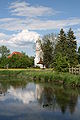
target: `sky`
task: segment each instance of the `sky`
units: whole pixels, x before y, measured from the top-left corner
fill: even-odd
[[[23,51],[24,52],[30,56],[34,56],[35,54],[34,44],[38,38],[50,33],[55,33],[55,34],[59,33],[60,29],[62,28],[67,32],[71,27],[74,32],[77,40],[78,47],[80,44],[80,0],[0,0],[0,46],[3,45],[7,46],[11,51],[11,52],[15,51],[19,51],[19,52]]]

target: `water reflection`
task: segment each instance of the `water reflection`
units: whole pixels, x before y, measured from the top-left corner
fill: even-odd
[[[9,103],[10,104],[14,106],[16,103],[16,106],[20,105],[24,105],[24,106],[28,105],[32,106],[34,105],[38,107],[39,109],[39,106],[42,110],[46,110],[56,112],[62,112],[63,114],[68,113],[72,114],[77,113],[75,114],[80,113],[80,104],[79,89],[75,89],[65,88],[62,86],[56,86],[48,84],[41,84],[29,83],[22,85],[21,84],[17,85],[17,83],[13,84],[9,83],[0,83],[0,103],[6,104],[8,104],[9,107]],[[1,108],[1,104],[0,105]]]
[[[56,109],[60,110],[59,109],[63,112],[61,113],[64,113],[69,110],[71,114],[74,113],[76,105],[77,105],[78,100],[78,96],[79,94],[77,89],[73,90],[68,88],[69,89],[65,89],[62,87],[56,87],[58,86],[54,87],[50,88],[52,87],[44,87],[44,88],[41,93],[40,96],[40,98],[38,100],[39,103],[43,105],[43,107],[53,110],[58,110]]]

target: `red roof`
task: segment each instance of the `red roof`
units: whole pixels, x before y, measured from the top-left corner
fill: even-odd
[[[14,52],[8,56],[8,58],[12,57],[14,55],[22,55],[22,53],[18,52]]]

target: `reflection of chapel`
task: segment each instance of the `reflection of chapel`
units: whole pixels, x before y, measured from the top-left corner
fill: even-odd
[[[36,54],[34,62],[35,68],[37,66],[41,68],[43,68],[43,53],[41,47],[41,40],[38,39],[36,42]]]

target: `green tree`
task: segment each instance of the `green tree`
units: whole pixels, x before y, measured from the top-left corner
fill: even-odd
[[[54,63],[55,70],[59,71],[60,73],[60,71],[64,72],[68,71],[69,63],[69,62],[66,57],[67,56],[62,56],[61,52],[60,54],[59,52],[56,56]]]
[[[61,29],[57,39],[58,39],[58,41],[55,47],[54,56],[53,60],[53,64],[56,70],[59,71],[67,71],[67,69],[69,65],[69,61],[67,57],[67,38],[65,33],[63,29]]]
[[[5,46],[1,46],[0,49],[0,67],[2,68],[6,68],[8,63],[8,58],[6,57],[10,54],[10,50]]]
[[[67,48],[67,44],[66,35],[63,29],[61,29],[60,31],[60,35],[59,33],[57,40],[58,38],[58,41],[55,48],[55,53],[54,51],[55,55],[54,57],[59,53],[63,54],[62,55],[62,56],[66,56]]]
[[[57,68],[62,71],[61,69],[63,69],[64,67],[65,66],[66,69],[67,68],[70,66],[74,66],[78,64],[77,55],[77,51],[76,53],[77,46],[76,39],[74,35],[74,32],[70,29],[72,28],[70,28],[67,34],[67,36],[62,28],[60,31],[60,34],[58,36],[58,41],[55,48],[54,57],[54,63],[56,63],[56,64],[55,68],[56,66],[56,70]],[[63,60],[63,64],[67,64],[66,65],[62,65],[61,66],[62,62]]]
[[[52,63],[53,59],[53,55],[56,42],[56,40],[54,34],[47,34],[49,35],[45,35],[42,40],[42,44],[41,48],[42,46],[43,56],[43,60],[44,64],[46,67],[46,68],[50,67],[50,66]]]
[[[78,63],[77,48],[77,43],[76,38],[74,34],[74,33],[71,28],[70,28],[67,34],[67,49],[66,53],[67,51],[67,56],[70,63],[70,66],[76,66]]]
[[[33,66],[32,58],[31,58],[24,54],[20,55],[13,55],[13,56],[9,58],[9,68],[25,68]]]
[[[53,57],[53,48],[52,44],[49,39],[46,39],[46,43],[45,41],[42,46],[43,54],[43,61],[46,67],[48,68],[50,65],[52,61]]]
[[[1,57],[0,60],[0,68],[7,68],[8,62],[8,58],[4,56],[5,57]]]
[[[79,45],[78,51],[77,55],[78,53],[78,61],[80,65],[80,47]]]
[[[79,45],[78,52],[80,55],[80,47]]]
[[[10,54],[10,50],[5,46],[1,46],[0,49],[1,58],[2,57],[6,57]]]
[[[32,56],[30,57],[29,58],[30,63],[29,61],[30,65],[29,67],[34,67],[34,57]]]

